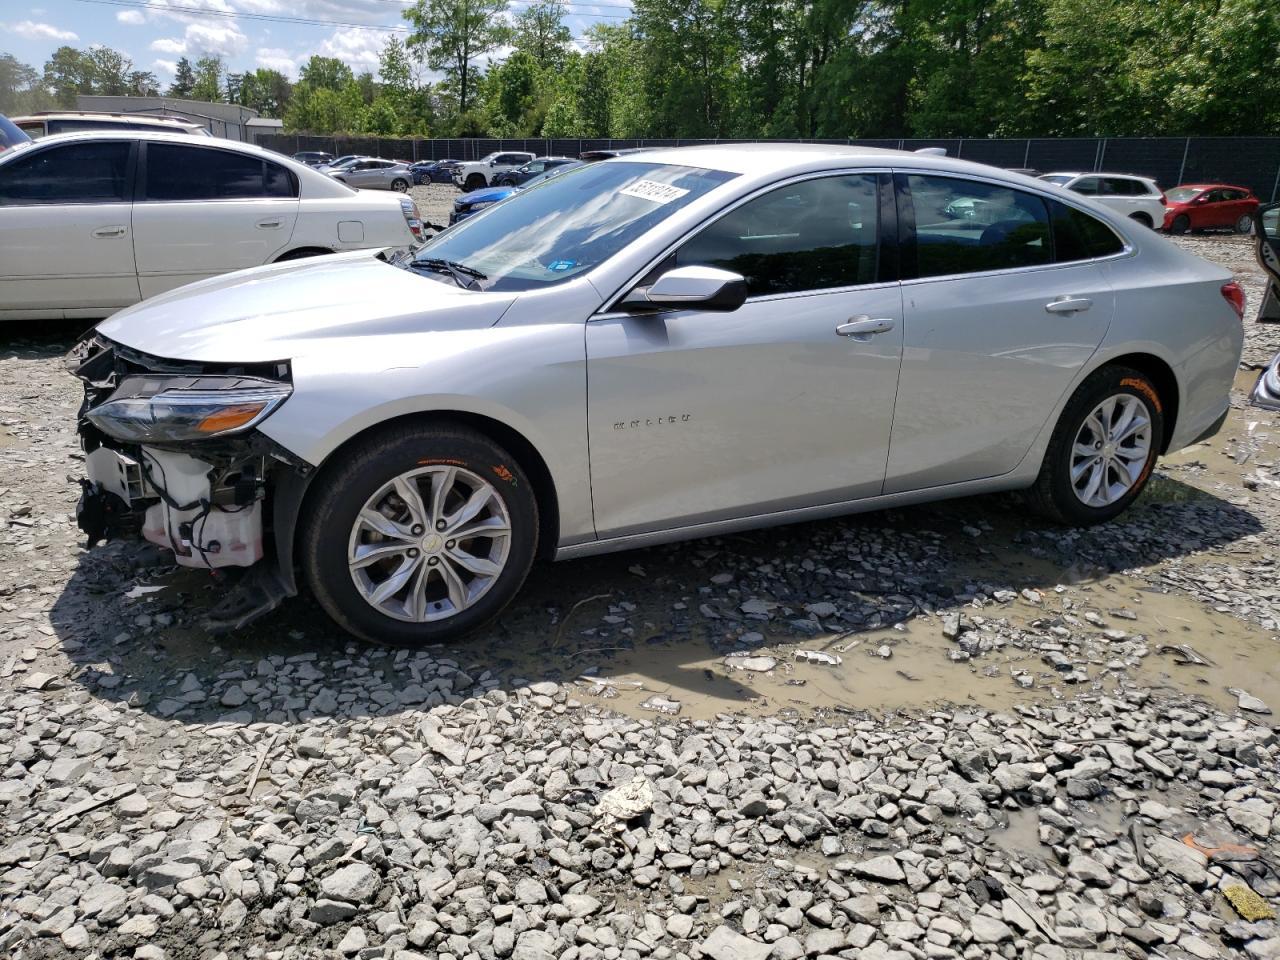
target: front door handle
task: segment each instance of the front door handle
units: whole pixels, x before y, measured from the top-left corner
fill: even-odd
[[[277,228],[281,226],[283,222],[282,218],[278,218],[265,219],[258,222],[257,225],[260,228],[265,228],[269,229],[273,228]]]
[[[123,225],[115,225],[94,229],[91,234],[93,238],[100,239],[120,238],[126,235],[127,231],[127,227]]]
[[[1092,300],[1085,298],[1075,298],[1064,296],[1055,299],[1045,305],[1046,312],[1057,314],[1069,314],[1087,311],[1092,305]]]
[[[837,335],[845,337],[865,338],[874,335],[891,331],[895,325],[893,320],[885,318],[873,318],[864,315],[851,318],[848,322],[838,325],[835,329]]]

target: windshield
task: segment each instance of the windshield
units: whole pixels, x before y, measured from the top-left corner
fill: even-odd
[[[1170,202],[1181,203],[1189,201],[1193,199],[1202,192],[1202,188],[1192,187],[1178,187],[1167,191],[1166,196]]]
[[[1063,185],[1070,181],[1074,177],[1066,175],[1042,175],[1039,179],[1058,185]]]
[[[488,278],[482,285],[485,289],[530,290],[557,283],[595,267],[681,208],[734,178],[736,174],[671,164],[632,162],[606,162],[567,170],[442,233],[421,248],[418,259],[444,259],[484,273]]]
[[[0,152],[19,143],[31,143],[31,138],[11,121],[0,114]]]

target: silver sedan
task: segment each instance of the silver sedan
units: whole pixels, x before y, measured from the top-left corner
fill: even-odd
[[[332,170],[330,175],[352,187],[363,189],[387,189],[406,193],[413,181],[413,175],[406,163],[375,158],[365,158],[356,161],[343,168]]]
[[[750,145],[657,150],[585,166],[509,198],[411,252],[339,255],[248,271],[180,289],[119,313],[81,343],[70,360],[87,389],[82,429],[90,481],[80,514],[91,541],[139,529],[187,566],[251,568],[212,625],[234,627],[295,593],[303,579],[335,621],[362,638],[411,645],[457,637],[493,619],[518,591],[536,557],[564,558],[969,494],[1025,489],[1031,506],[1057,523],[1082,526],[1112,519],[1138,498],[1159,456],[1210,436],[1222,425],[1242,344],[1243,295],[1229,274],[1077,194],[1009,172],[935,156],[824,145]]]

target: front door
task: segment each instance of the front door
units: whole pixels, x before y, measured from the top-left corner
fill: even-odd
[[[681,309],[659,314],[612,314],[587,323],[588,415],[593,499],[598,536],[607,538],[875,496],[881,492],[898,376],[902,330],[901,296],[898,282],[885,280],[878,261],[880,186],[876,172],[807,179],[777,187],[731,210],[684,243],[659,269],[695,264],[721,267],[747,277],[750,299],[733,313]]]
[[[1268,284],[1258,316],[1260,320],[1280,322],[1280,203],[1272,203],[1258,208],[1254,214],[1255,250],[1257,261],[1268,276]]]
[[[247,152],[152,142],[146,144],[143,183],[134,212],[134,247],[142,296],[148,297],[196,280],[267,263],[287,246],[298,215],[297,186],[290,173],[281,166]]]
[[[0,288],[0,317],[54,317],[70,311],[78,315],[106,315],[139,299],[132,241],[131,198],[134,143],[98,140],[32,148],[0,167]]]
[[[1041,196],[982,181],[942,175],[897,175],[903,212],[905,340],[885,489],[888,494],[1002,475],[1017,467],[1069,384],[1100,343],[1113,315],[1114,297],[1101,267],[1093,259],[1122,251],[1122,242],[1106,225],[1082,211]]]

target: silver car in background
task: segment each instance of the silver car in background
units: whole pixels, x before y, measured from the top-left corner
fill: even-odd
[[[456,637],[491,620],[518,591],[536,556],[563,558],[976,493],[1024,489],[1036,510],[1061,523],[1083,525],[1112,519],[1139,496],[1159,456],[1210,436],[1222,425],[1242,344],[1243,294],[1228,272],[1187,253],[1135,223],[1044,181],[943,157],[844,146],[764,144],[656,150],[584,166],[529,189],[438,235],[415,252],[340,255],[204,281],[121,312],[89,334],[68,360],[87,388],[80,427],[88,465],[79,518],[91,541],[139,532],[190,567],[248,567],[240,586],[211,617],[219,627],[243,623],[297,591],[300,576],[336,622],[361,637],[411,646]]]
[[[336,179],[358,189],[387,189],[406,193],[413,181],[413,175],[406,163],[376,158],[363,158],[345,166],[328,172]]]

